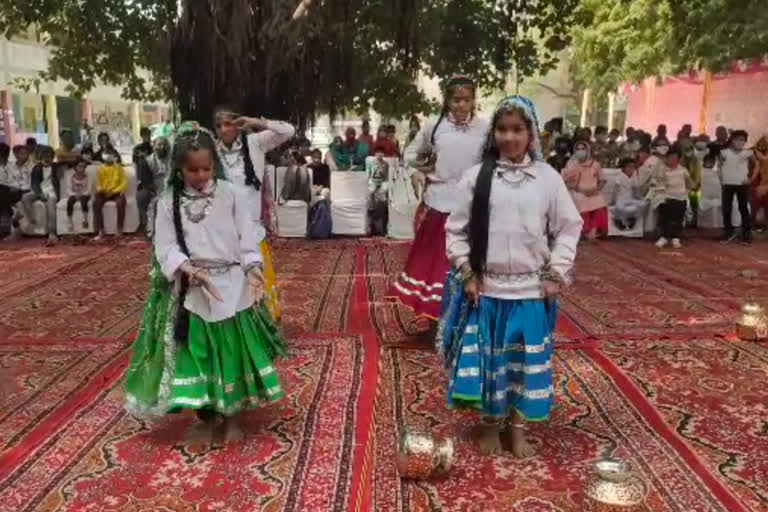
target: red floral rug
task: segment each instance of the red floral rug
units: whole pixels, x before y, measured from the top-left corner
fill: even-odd
[[[0,461],[0,511],[58,510],[63,511],[99,510],[238,511],[344,511],[356,507],[364,492],[368,470],[366,453],[369,447],[378,358],[373,337],[342,336],[308,337],[291,341],[291,356],[277,365],[288,397],[280,403],[241,415],[241,424],[247,435],[245,443],[220,447],[201,446],[185,441],[185,434],[194,420],[190,414],[171,415],[153,423],[133,418],[124,411],[122,381],[115,379],[80,400],[81,409],[71,412],[54,428],[39,423],[34,438],[22,440],[5,453]]]
[[[76,407],[83,390],[104,385],[105,379],[121,371],[126,361],[128,346],[126,342],[110,342],[81,340],[78,344],[58,343],[54,340],[0,340],[0,461],[12,447],[27,445],[26,440],[43,425],[53,425],[66,419],[66,413]]]
[[[376,435],[377,441],[373,498],[377,510],[398,511],[473,512],[584,511],[583,485],[590,472],[590,464],[599,457],[612,456],[631,461],[648,488],[645,510],[656,512],[688,510],[730,512],[748,510],[715,475],[711,468],[699,462],[689,446],[653,412],[638,406],[637,397],[627,393],[623,385],[594,358],[594,349],[557,351],[554,361],[559,405],[550,422],[532,425],[528,433],[540,450],[535,458],[522,461],[509,456],[483,456],[468,438],[468,428],[478,420],[470,413],[452,413],[445,408],[443,374],[434,355],[422,350],[389,349],[384,351],[377,411]],[[422,482],[400,480],[394,466],[396,436],[405,427],[430,431],[438,435],[457,435],[459,440],[456,466],[446,475]]]
[[[647,241],[611,241],[592,246],[582,245],[574,272],[576,284],[564,295],[563,311],[585,335],[603,337],[642,337],[657,338],[661,336],[693,337],[705,335],[723,335],[731,332],[734,318],[743,302],[749,297],[765,301],[768,297],[768,260],[757,259],[751,247],[723,246],[715,242],[703,240],[691,241],[680,251],[660,251]]]
[[[765,391],[765,384],[768,377],[768,345],[716,338],[703,338],[682,342],[668,340],[654,341],[617,341],[602,343],[600,351],[604,356],[600,363],[615,373],[620,372],[635,386],[638,393],[663,417],[666,424],[687,442],[704,464],[751,510],[768,510],[768,402]]]

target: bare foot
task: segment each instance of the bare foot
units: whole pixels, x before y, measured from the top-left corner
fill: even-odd
[[[525,434],[525,427],[524,423],[513,423],[508,428],[506,433],[508,442],[515,457],[523,459],[533,457],[536,453],[536,447],[527,440]],[[516,417],[515,421],[519,421]]]
[[[187,433],[186,440],[191,443],[196,444],[203,444],[208,445],[212,444],[215,425],[214,421],[198,421],[194,424],[193,424]]]
[[[482,425],[477,428],[475,435],[477,443],[482,453],[486,455],[497,455],[502,453],[503,449],[501,441],[500,431],[498,425]]]
[[[93,239],[94,242],[99,242],[103,240],[104,238],[104,234],[100,232],[100,233],[97,234]]]
[[[234,418],[229,418],[225,417],[223,421],[224,435],[224,439],[225,443],[230,444],[236,444],[241,442],[245,439],[245,434]]]

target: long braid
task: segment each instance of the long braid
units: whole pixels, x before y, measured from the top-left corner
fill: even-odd
[[[258,192],[261,188],[261,182],[255,174],[255,169],[251,157],[246,133],[241,133],[242,153],[244,165],[245,181],[246,185],[253,186]]]
[[[177,342],[185,344],[188,340],[190,315],[188,310],[184,306],[186,295],[189,289],[190,282],[189,277],[185,272],[181,272],[180,285],[178,296],[178,311],[174,328],[174,336]],[[183,184],[183,180],[179,174],[173,178],[173,217],[176,239],[180,249],[189,258],[189,252],[184,235],[181,214],[181,195]]]

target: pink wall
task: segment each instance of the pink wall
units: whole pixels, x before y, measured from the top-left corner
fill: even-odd
[[[683,124],[689,123],[694,127],[694,133],[698,133],[704,92],[704,84],[701,76],[684,76],[667,80],[661,85],[656,85],[655,79],[650,79],[637,86],[627,86],[624,91],[628,94],[627,117],[627,125],[643,129],[654,134],[659,123],[667,124],[669,134],[674,137]],[[716,127],[721,124],[733,129],[746,129],[755,141],[760,134],[768,132],[768,69],[762,66],[758,68],[715,76],[711,82],[710,100],[706,122],[706,132],[713,136]]]

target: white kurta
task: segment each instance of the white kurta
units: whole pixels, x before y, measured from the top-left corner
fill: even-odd
[[[538,273],[547,263],[567,281],[574,261],[583,221],[560,175],[545,162],[539,161],[522,170],[497,169],[494,173],[489,204],[490,215],[486,266],[487,271],[483,278],[483,293],[490,297],[509,300],[541,298],[541,283]],[[458,186],[455,210],[450,215],[446,225],[448,257],[456,268],[468,261],[470,254],[470,218],[475,186],[481,165],[467,171]]]
[[[173,218],[173,202],[172,191],[168,190],[158,203],[154,243],[155,253],[163,273],[171,282],[178,279],[181,265],[189,260],[204,266],[224,266],[219,270],[212,270],[211,275],[214,283],[224,300],[219,302],[201,287],[190,287],[183,307],[208,322],[215,322],[231,318],[238,312],[251,307],[256,299],[248,286],[244,267],[262,261],[258,236],[260,224],[255,223],[251,216],[248,201],[242,189],[222,180],[216,183],[210,213],[199,223],[191,222],[184,213],[184,205],[190,200],[181,197],[181,212],[182,225],[189,256],[184,253],[177,242]],[[194,211],[200,210],[205,201],[197,199]],[[214,185],[212,181],[206,190],[210,191]]]
[[[615,178],[614,191],[611,210],[614,216],[625,221],[632,218],[637,218],[644,214],[647,203],[645,199],[641,198],[637,187],[633,178],[628,176],[621,171]]]
[[[426,123],[405,150],[404,159],[406,166],[412,166],[419,158],[419,154],[433,149],[436,154],[435,172],[427,176],[429,183],[423,201],[431,208],[444,213],[453,212],[457,187],[463,173],[472,166],[481,162],[483,146],[488,135],[489,126],[487,121],[474,116],[465,130],[455,125],[446,118],[440,122],[434,136],[435,144],[432,148],[431,140],[436,119]]]
[[[239,137],[230,148],[219,142],[218,146],[218,153],[222,162],[227,179],[233,184],[244,191],[253,219],[258,221],[258,238],[259,242],[265,238],[267,232],[261,222],[262,193],[263,189],[257,190],[251,185],[246,185],[245,166],[242,151],[241,139]],[[266,165],[266,153],[276,148],[293,137],[295,133],[294,127],[288,123],[277,121],[267,121],[267,128],[257,133],[248,134],[247,139],[249,152],[256,176],[263,184]]]

